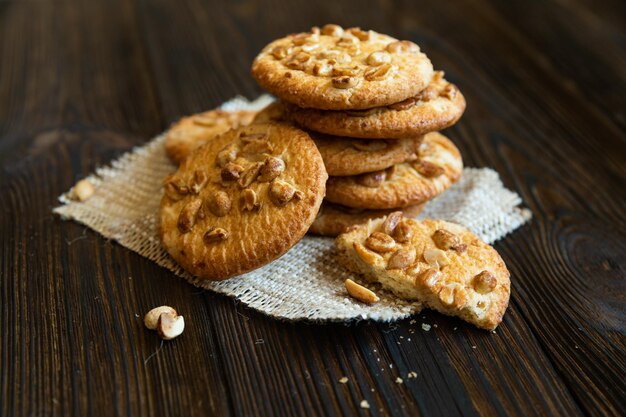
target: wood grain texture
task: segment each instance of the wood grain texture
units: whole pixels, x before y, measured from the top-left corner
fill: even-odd
[[[84,1],[0,1],[0,327],[0,415],[189,416],[307,415],[438,416],[510,415],[619,416],[626,410],[626,280],[626,188],[626,36],[624,2],[579,0],[459,2],[369,1],[321,2],[300,1],[232,2],[189,0]],[[469,106],[459,124],[446,131],[463,153],[467,166],[492,166],[533,212],[534,221],[495,245],[512,272],[512,300],[504,322],[494,334],[430,312],[392,324],[361,323],[339,324],[286,323],[270,319],[223,296],[196,289],[156,265],[74,223],[61,221],[50,214],[58,195],[96,167],[147,140],[181,115],[210,108],[237,94],[253,97],[261,92],[248,73],[254,54],[275,37],[328,22],[360,26],[414,40],[465,94]],[[186,317],[187,329],[181,338],[162,344],[156,335],[143,329],[142,317],[151,307],[172,304]],[[436,325],[428,332],[421,330],[421,322]],[[369,411],[358,407],[363,398],[370,403]]]

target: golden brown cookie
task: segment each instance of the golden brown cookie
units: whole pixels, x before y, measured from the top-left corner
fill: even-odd
[[[281,99],[302,107],[339,110],[348,109],[363,109],[393,104],[414,96],[428,85],[433,75],[433,68],[430,61],[417,45],[409,41],[403,41],[372,31],[364,31],[358,28],[344,29],[336,25],[327,25],[320,29],[315,27],[311,31],[288,36],[277,40],[267,45],[255,59],[252,66],[252,74],[260,85]]]
[[[181,118],[180,120],[171,126],[167,133],[165,144],[166,153],[175,163],[180,164],[193,150],[214,137],[231,129],[250,124],[257,112],[251,111],[235,111],[233,112],[217,109]]]
[[[326,199],[331,202],[355,208],[386,209],[424,203],[443,192],[459,179],[462,173],[463,165],[460,153],[450,140],[438,132],[433,132],[424,136],[423,142],[419,145],[418,157],[416,161],[397,164],[385,170],[348,177],[330,177],[327,183]]]
[[[371,219],[381,218],[395,211],[400,211],[407,217],[412,218],[418,215],[423,209],[423,204],[388,210],[377,210],[357,209],[326,202],[323,202],[318,215],[308,232],[312,234],[327,236],[336,236],[344,232],[348,227],[360,224],[366,222]]]
[[[390,139],[421,135],[431,132],[441,130],[456,123],[463,113],[466,105],[464,97],[456,86],[446,81],[443,77],[443,72],[437,71],[429,86],[415,96],[401,102],[387,106],[361,110],[333,111],[301,108],[293,105],[286,105],[286,109],[292,119],[301,126],[315,131],[333,135],[372,139],[377,138]]]
[[[348,176],[382,170],[399,163],[417,159],[417,153],[423,137],[416,137],[393,141],[379,140],[352,139],[341,137],[331,136],[310,132],[311,135],[321,154],[329,176]]]
[[[354,139],[322,134],[316,132],[308,131],[315,142],[323,158],[328,174],[332,176],[348,176],[385,169],[395,164],[416,159],[416,152],[423,137],[415,137],[392,141]],[[255,116],[254,123],[262,123],[270,121],[281,121],[287,123],[291,123],[289,116],[284,110],[285,102],[279,101],[272,103],[262,110]]]
[[[181,165],[176,173],[166,179],[160,212],[162,244],[172,257],[188,272],[202,279],[221,280],[255,269],[279,257],[301,239],[315,219],[323,198],[327,176],[320,154],[308,134],[296,128],[281,124],[254,124],[224,133],[194,151]]]
[[[377,282],[403,299],[419,301],[428,307],[447,315],[456,316],[483,329],[495,329],[501,321],[509,302],[510,290],[510,275],[502,259],[494,249],[465,228],[456,224],[438,220],[419,221],[403,218],[399,212],[352,228],[336,239],[339,261],[350,270],[363,275],[366,279]]]
[[[278,101],[274,101],[261,110],[256,114],[252,123],[284,122],[289,122],[286,114],[284,110],[284,103]]]

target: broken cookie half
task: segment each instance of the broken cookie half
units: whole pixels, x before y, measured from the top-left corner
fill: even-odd
[[[456,316],[481,328],[492,330],[501,322],[509,301],[510,291],[510,274],[496,250],[462,226],[441,220],[427,220],[419,221],[403,217],[401,212],[394,212],[383,218],[371,220],[364,224],[352,227],[337,237],[336,242],[340,262],[350,270],[373,282],[377,282],[403,299],[420,301],[426,306],[447,315]]]

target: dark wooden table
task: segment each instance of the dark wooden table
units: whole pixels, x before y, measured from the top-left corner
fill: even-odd
[[[283,1],[266,2],[179,0],[0,1],[0,412],[1,416],[322,415],[423,416],[486,415],[624,415],[626,408],[625,268],[626,264],[626,6],[621,0],[451,2]],[[496,245],[512,273],[512,297],[507,315],[495,334],[431,312],[393,324],[330,324],[284,323],[253,312],[229,298],[196,289],[151,262],[77,224],[60,220],[51,214],[57,195],[94,169],[165,129],[176,117],[214,107],[237,94],[253,97],[261,92],[248,73],[253,56],[273,38],[328,22],[361,26],[415,41],[465,94],[469,107],[460,123],[447,131],[461,149],[468,166],[492,166],[535,214],[533,221]],[[175,305],[188,319],[183,337],[165,344],[143,327],[141,317],[150,308],[163,304]],[[428,333],[420,329],[423,322],[435,325]],[[370,403],[369,411],[358,407],[363,398]]]

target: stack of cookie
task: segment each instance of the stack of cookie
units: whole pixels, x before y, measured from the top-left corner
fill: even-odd
[[[441,71],[435,71],[429,59],[412,41],[401,41],[385,35],[356,28],[344,29],[337,25],[327,25],[307,32],[287,36],[271,43],[253,60],[252,73],[259,84],[281,100],[256,116],[258,121],[279,120],[291,122],[308,131],[318,147],[329,176],[325,199],[318,217],[310,229],[312,233],[335,236],[344,231],[346,227],[399,210],[412,217],[418,214],[424,204],[444,191],[460,178],[463,166],[459,151],[452,142],[438,131],[455,123],[465,110],[465,100],[457,87],[445,80]]]
[[[174,260],[194,277],[192,282],[227,279],[262,266],[281,256],[308,232],[335,236],[339,261],[350,270],[403,298],[463,319],[482,328],[493,329],[501,322],[510,294],[509,272],[496,251],[462,226],[436,220],[414,221],[414,217],[426,202],[443,192],[461,177],[463,165],[459,151],[450,140],[437,131],[456,123],[465,109],[464,98],[455,86],[447,82],[415,44],[370,31],[329,25],[286,37],[269,44],[256,58],[251,71],[260,84],[281,99],[259,112],[213,110],[184,118],[168,130],[164,148],[172,160],[180,165],[177,171],[165,179],[160,209],[160,241]],[[379,299],[374,292],[349,279],[344,283],[350,296],[369,304]]]

